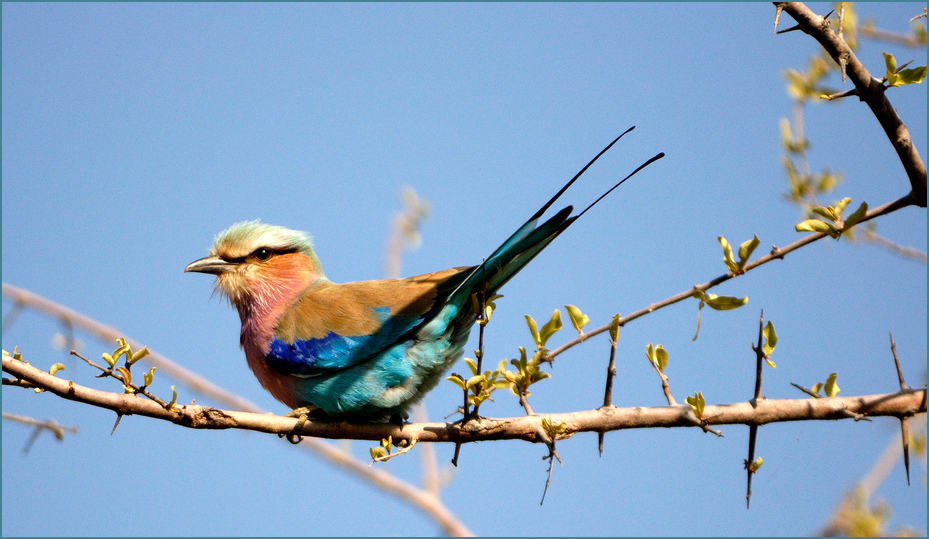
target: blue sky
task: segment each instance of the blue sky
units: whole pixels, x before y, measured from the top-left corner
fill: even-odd
[[[718,235],[737,245],[757,233],[763,250],[795,241],[799,212],[780,197],[786,186],[777,122],[792,114],[782,72],[804,66],[819,44],[799,32],[775,36],[770,4],[2,4],[2,279],[96,318],[269,410],[287,412],[255,382],[238,347],[238,316],[212,293],[210,278],[182,273],[186,264],[205,255],[214,235],[234,222],[255,218],[312,233],[327,276],[338,282],[382,278],[385,246],[403,186],[410,186],[434,208],[422,227],[423,245],[403,257],[404,276],[480,262],[620,131],[637,126],[564,195],[563,203],[582,207],[659,150],[668,155],[605,199],[506,285],[485,339],[491,365],[532,343],[522,315],[546,320],[554,308],[577,304],[598,326],[724,273]],[[3,534],[11,535],[433,535],[437,526],[402,502],[272,436],[244,432],[188,430],[146,418],[126,417],[111,437],[113,413],[6,387],[2,410],[81,427],[62,444],[45,435],[23,456],[29,428],[3,422]],[[436,446],[440,467],[452,477],[442,499],[477,535],[801,535],[818,531],[848,487],[867,472],[885,446],[900,435],[895,419],[872,422],[802,423],[763,426],[757,451],[766,461],[754,482],[751,511],[743,503],[748,428],[726,426],[722,440],[692,429],[608,433],[602,458],[590,433],[557,444],[564,466],[556,466],[544,506],[538,506],[546,476],[545,448],[517,441],[466,445],[458,469],[450,468],[453,445]],[[699,340],[692,342],[698,305],[690,300],[636,321],[620,331],[614,401],[617,406],[665,405],[659,381],[643,356],[647,343],[663,344],[671,356],[667,374],[677,400],[701,390],[711,404],[748,400],[754,387],[753,341],[761,308],[781,337],[763,388],[767,398],[800,398],[790,381],[809,386],[836,371],[843,396],[889,392],[897,385],[886,336],[892,330],[909,385],[925,383],[927,267],[870,245],[818,243],[713,290],[718,294],[749,296],[749,305],[733,312],[704,312]],[[810,106],[805,115],[811,168],[841,170],[845,178],[835,195],[877,206],[906,194],[910,186],[893,151],[867,106],[851,99]],[[551,378],[534,386],[531,402],[538,413],[598,408],[609,346],[601,336],[557,358]],[[27,311],[3,337],[3,349],[17,347],[36,365],[66,364],[64,376],[91,387],[119,390],[51,345],[59,324]],[[917,460],[909,488],[900,464],[876,493],[895,507],[892,523],[926,527],[925,465]],[[926,210],[909,208],[878,221],[878,232],[901,244],[926,250]],[[926,84],[888,92],[926,159]],[[888,30],[903,32],[926,4],[863,4],[858,11]],[[883,71],[882,50],[924,66],[927,52],[864,40],[858,56],[876,76]],[[461,395],[451,384],[440,384],[424,401],[433,421],[453,411]],[[412,483],[420,482],[416,450],[381,467]],[[503,394],[481,411],[500,418],[522,414],[516,400]],[[80,335],[91,358],[116,347]],[[171,379],[157,376],[152,391],[170,397]],[[179,386],[181,402],[210,400]],[[352,452],[365,459],[370,443],[352,442]],[[551,340],[556,346],[574,336],[567,328]]]

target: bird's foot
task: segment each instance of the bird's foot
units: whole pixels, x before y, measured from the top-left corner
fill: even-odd
[[[410,417],[405,413],[395,413],[390,416],[388,422],[393,425],[397,425],[402,431],[402,429],[406,421]]]
[[[286,436],[287,440],[293,444],[297,444],[301,442],[303,437],[298,434],[303,428],[308,419],[308,415],[319,408],[311,405],[297,408],[284,416],[289,417],[297,418],[297,421],[291,433],[278,435],[282,437]]]

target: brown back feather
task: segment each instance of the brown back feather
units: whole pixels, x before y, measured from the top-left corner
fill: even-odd
[[[372,335],[380,329],[382,323],[374,309],[388,307],[391,316],[417,317],[426,318],[438,310],[451,292],[471,271],[472,267],[460,267],[403,279],[367,281],[337,284],[326,281],[312,284],[284,314],[280,320],[276,331],[277,337],[289,342],[322,338],[331,332],[347,337]]]

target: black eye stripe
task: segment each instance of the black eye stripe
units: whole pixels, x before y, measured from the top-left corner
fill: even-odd
[[[259,260],[267,260],[274,256],[293,253],[299,250],[295,248],[279,248],[259,247],[252,252],[245,256],[239,257],[219,257],[228,262],[235,263],[244,263],[250,258],[255,258]],[[262,251],[265,251],[269,254],[263,258],[258,254]]]

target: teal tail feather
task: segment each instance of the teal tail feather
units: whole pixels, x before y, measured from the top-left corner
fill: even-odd
[[[483,293],[488,297],[497,291],[576,220],[625,181],[653,162],[664,157],[664,153],[660,153],[650,159],[617,183],[577,215],[571,216],[574,206],[568,206],[540,225],[538,220],[570,186],[600,157],[627,133],[633,130],[633,126],[618,136],[588,163],[524,224],[501,245],[480,265],[476,267],[472,272],[452,294],[452,301],[459,305],[466,305],[470,302],[469,297],[475,293]]]

